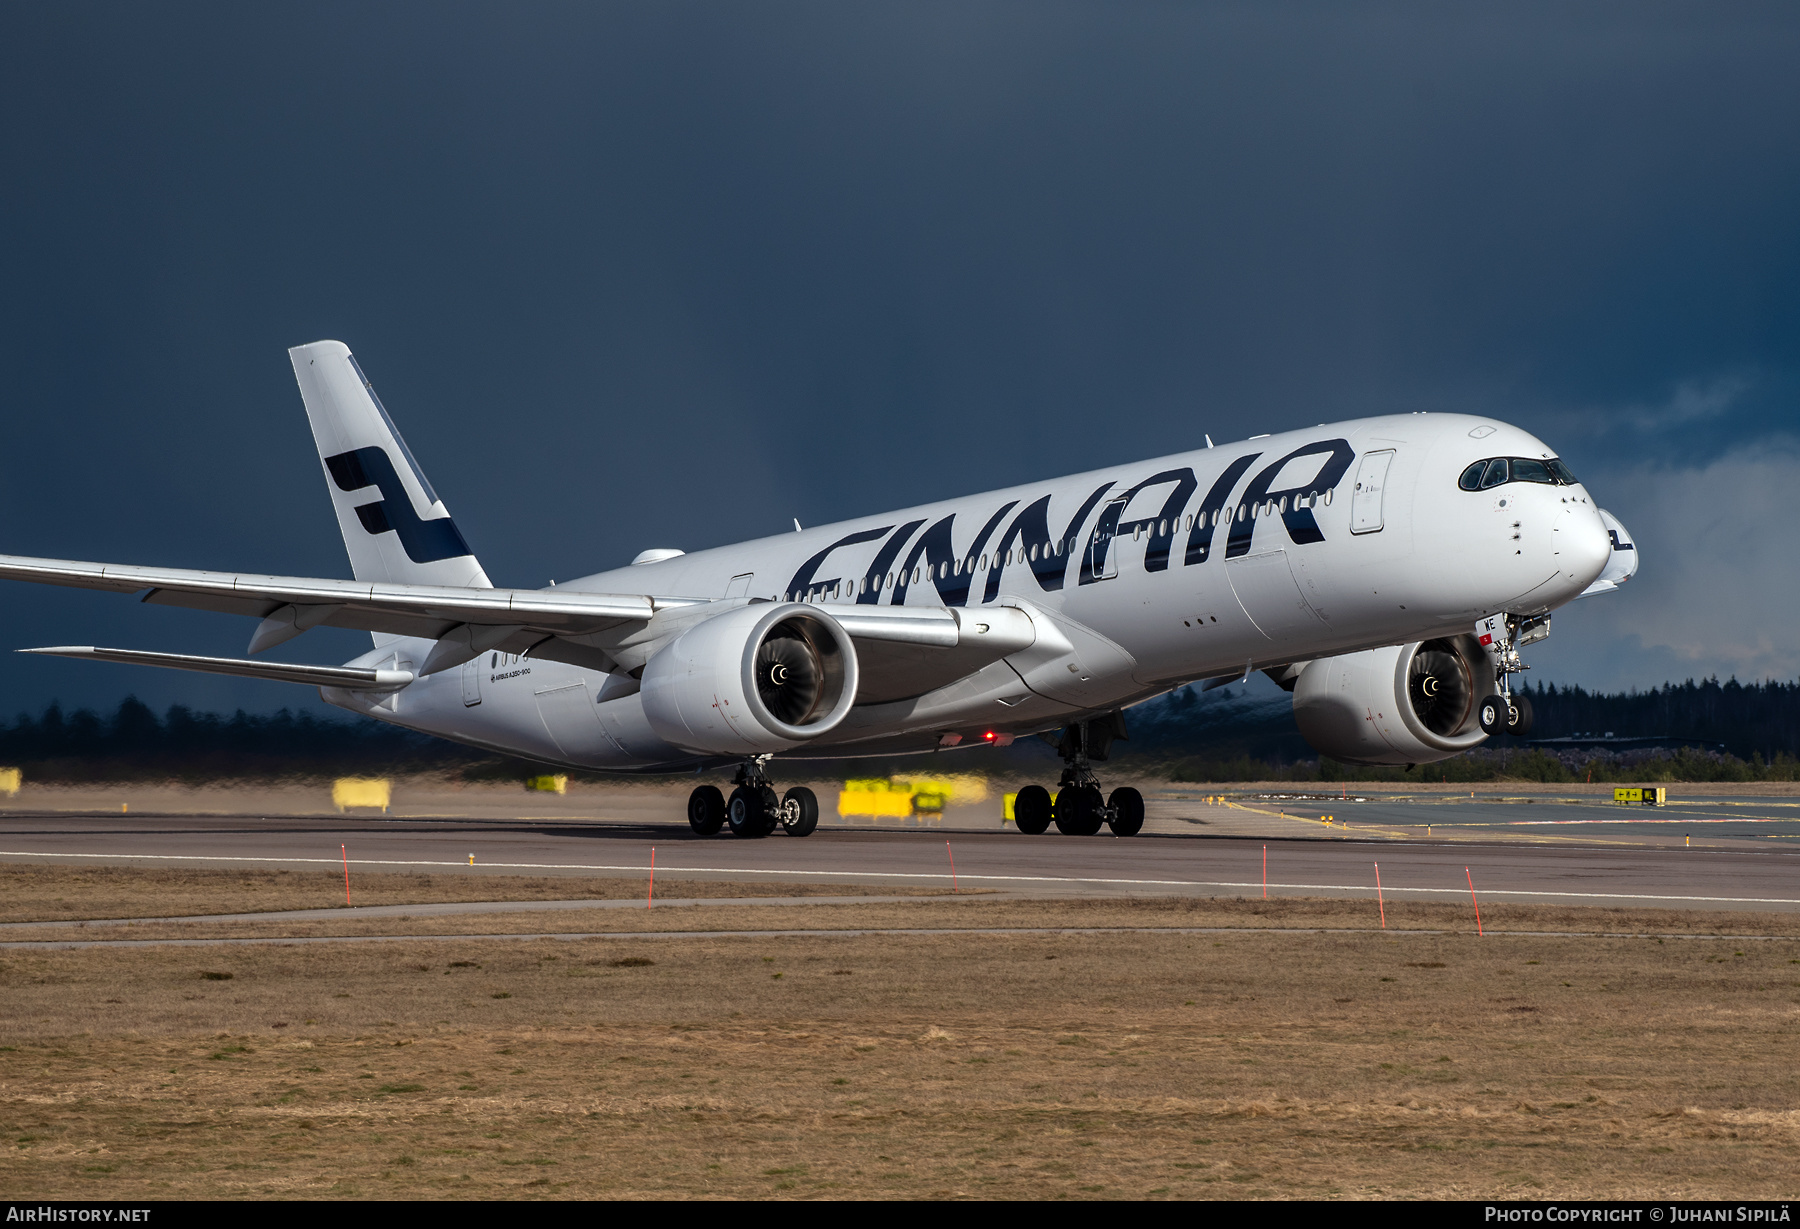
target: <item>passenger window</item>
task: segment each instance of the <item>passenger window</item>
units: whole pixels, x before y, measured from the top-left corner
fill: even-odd
[[[1502,484],[1508,481],[1508,461],[1504,458],[1497,458],[1488,462],[1486,471],[1481,483],[1481,489],[1488,489]]]

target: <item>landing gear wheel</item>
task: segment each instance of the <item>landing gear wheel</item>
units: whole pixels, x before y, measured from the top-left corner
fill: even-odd
[[[780,816],[782,825],[788,836],[803,837],[810,835],[816,828],[818,821],[818,803],[814,791],[806,787],[795,787],[788,790],[783,799]]]
[[[1481,700],[1477,711],[1478,723],[1485,734],[1492,735],[1507,732],[1511,710],[1506,700],[1498,695],[1491,695]]]
[[[1101,794],[1096,786],[1071,786],[1061,790],[1057,796],[1054,809],[1054,822],[1062,834],[1085,836],[1097,833],[1103,822]]]
[[[1525,695],[1516,695],[1511,698],[1511,713],[1505,732],[1516,737],[1525,737],[1530,733],[1534,720],[1532,705]]]
[[[723,794],[717,787],[708,785],[696,788],[691,794],[688,803],[688,820],[693,831],[700,836],[712,836],[719,832],[726,819],[726,806]]]
[[[1021,789],[1015,797],[1013,808],[1015,825],[1021,833],[1036,835],[1044,833],[1051,823],[1053,810],[1052,800],[1047,790],[1040,786],[1032,785]]]
[[[1113,792],[1107,804],[1115,816],[1109,822],[1114,836],[1135,836],[1141,830],[1145,815],[1145,807],[1141,793],[1133,787],[1121,787]]]
[[[728,803],[726,821],[734,836],[749,838],[765,837],[772,831],[777,821],[778,799],[771,788],[756,786],[741,786],[734,790]]]

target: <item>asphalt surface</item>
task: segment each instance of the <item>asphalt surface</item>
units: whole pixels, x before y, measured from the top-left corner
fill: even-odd
[[[1800,910],[1800,847],[1793,842],[1725,842],[1702,847],[1559,837],[1553,840],[1414,837],[1423,809],[1354,810],[1342,800],[1330,812],[1347,830],[1272,804],[1207,811],[1226,820],[1196,819],[1187,800],[1157,801],[1155,823],[1136,838],[1025,836],[1010,829],[824,826],[810,838],[700,838],[679,822],[397,818],[374,816],[89,815],[10,813],[0,819],[0,862],[320,868],[348,861],[351,870],[491,874],[647,876],[654,847],[658,882],[694,878],[901,886],[962,885],[1031,896],[1159,895],[1256,896],[1264,890],[1263,857],[1266,852],[1268,894],[1374,898],[1376,862],[1389,899],[1468,901],[1470,880],[1482,900],[1707,909]],[[1433,813],[1454,811],[1447,803],[1432,803]]]
[[[1394,835],[1453,834],[1495,839],[1580,839],[1594,842],[1673,845],[1735,843],[1800,842],[1800,800],[1788,798],[1731,797],[1674,798],[1662,806],[1622,805],[1594,797],[1510,796],[1485,793],[1402,796],[1358,794],[1346,788],[1337,798],[1316,795],[1231,794],[1238,806],[1308,818],[1332,814],[1335,823],[1392,830]]]

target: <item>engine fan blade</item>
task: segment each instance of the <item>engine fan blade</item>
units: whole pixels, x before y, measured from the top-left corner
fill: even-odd
[[[801,725],[811,715],[821,696],[823,671],[814,649],[805,640],[793,637],[770,637],[757,651],[755,678],[758,695],[772,716],[789,725]]]

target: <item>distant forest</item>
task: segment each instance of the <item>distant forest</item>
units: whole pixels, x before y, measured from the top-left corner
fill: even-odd
[[[1749,683],[1711,678],[1641,691],[1601,693],[1574,686],[1537,685],[1523,689],[1534,707],[1535,725],[1530,739],[1494,738],[1474,751],[1413,770],[1365,768],[1337,763],[1313,751],[1300,736],[1287,698],[1230,696],[1235,687],[1202,694],[1189,686],[1130,711],[1132,756],[1155,760],[1162,772],[1176,780],[1489,780],[1507,778],[1549,781],[1800,780],[1800,681]]]
[[[1415,770],[1358,768],[1321,757],[1299,737],[1287,695],[1258,695],[1239,685],[1206,692],[1188,686],[1127,711],[1128,739],[1113,746],[1112,769],[1193,781],[1482,780],[1800,780],[1800,682],[1742,683],[1709,679],[1612,694],[1540,684],[1527,690],[1537,717],[1532,741],[1499,738],[1472,752]],[[0,766],[20,768],[28,781],[69,783],[114,780],[320,777],[373,772],[445,772],[473,779],[523,778],[542,769],[529,761],[504,757],[368,720],[324,718],[291,712],[220,715],[174,706],[161,716],[131,696],[109,715],[51,705],[37,716],[22,713],[0,729]],[[949,753],[931,765],[942,771],[1042,772],[1053,757],[1038,740],[1023,740],[1009,752],[983,750]],[[825,776],[839,767],[862,775],[883,770],[877,762],[813,766]],[[1573,735],[1613,741],[1538,744]],[[915,758],[891,762],[894,770],[920,769]]]
[[[485,752],[369,720],[337,720],[283,709],[273,714],[250,714],[240,710],[229,717],[173,705],[162,718],[135,697],[127,697],[110,717],[83,709],[67,714],[54,702],[38,718],[22,713],[8,726],[0,727],[0,766],[21,768],[27,781],[70,783],[89,781],[160,779],[198,781],[225,778],[313,777],[378,772],[510,770],[513,765]]]

